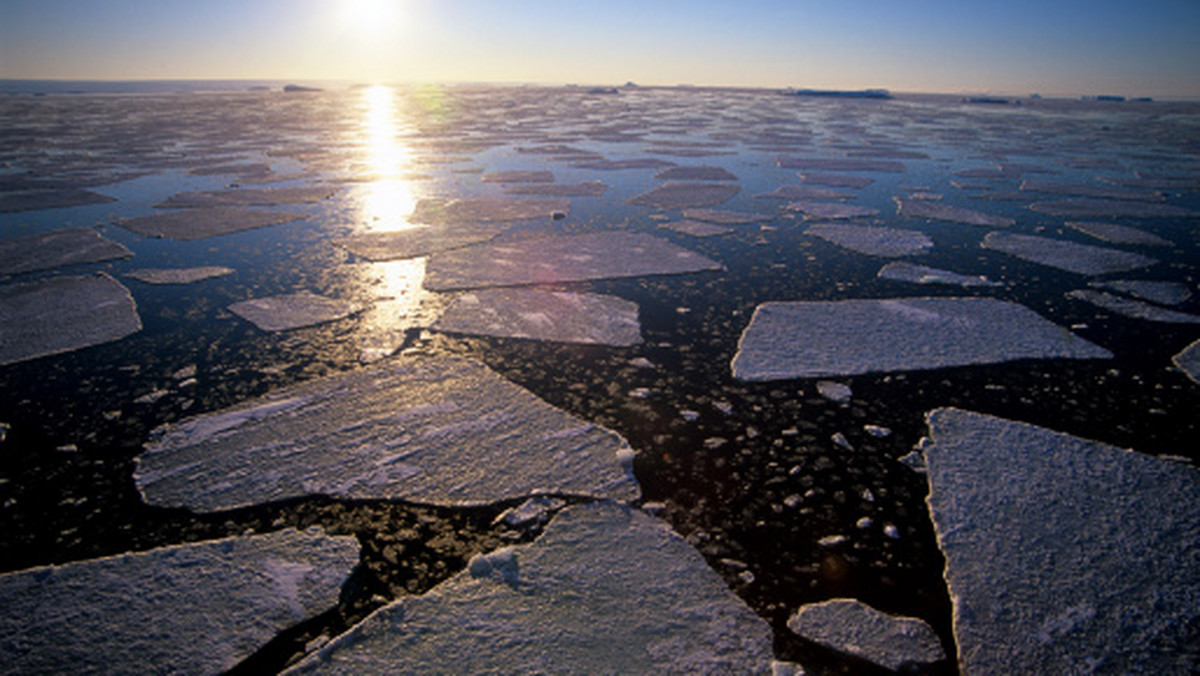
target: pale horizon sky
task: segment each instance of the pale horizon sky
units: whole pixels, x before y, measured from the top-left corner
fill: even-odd
[[[727,2],[696,0],[209,0],[0,0],[0,78],[88,80],[219,79],[373,82],[531,82],[595,84],[694,85],[857,89],[875,87],[911,92],[1077,95],[1104,94],[1200,99],[1200,0],[1009,0],[1002,2],[935,0],[738,0]]]

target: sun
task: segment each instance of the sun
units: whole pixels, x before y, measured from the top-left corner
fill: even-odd
[[[342,30],[360,38],[378,38],[386,36],[400,25],[400,3],[395,0],[341,0],[339,4],[339,25]]]

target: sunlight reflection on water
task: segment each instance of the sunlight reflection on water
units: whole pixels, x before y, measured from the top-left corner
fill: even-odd
[[[363,142],[372,179],[365,187],[362,204],[361,224],[373,232],[395,231],[413,227],[407,220],[414,210],[417,200],[412,183],[407,177],[412,168],[411,152],[398,138],[402,128],[397,119],[396,92],[388,86],[376,85],[363,90],[364,117],[363,122]]]

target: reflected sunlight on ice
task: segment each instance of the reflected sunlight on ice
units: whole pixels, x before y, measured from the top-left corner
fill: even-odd
[[[416,199],[411,182],[405,177],[411,166],[411,155],[408,148],[397,138],[401,128],[397,120],[396,93],[391,87],[376,85],[363,90],[364,119],[363,124],[363,141],[372,179],[363,189],[361,223],[369,230],[375,232],[402,230],[411,227],[407,219],[415,207]]]
[[[355,267],[360,269],[361,282],[377,300],[362,316],[360,362],[367,363],[389,356],[403,345],[406,330],[428,327],[440,316],[446,302],[433,293],[425,290],[422,285],[425,276],[426,258],[416,258],[407,260],[367,263]]]

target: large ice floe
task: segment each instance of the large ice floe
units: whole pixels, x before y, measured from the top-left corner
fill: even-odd
[[[181,545],[0,575],[0,663],[5,673],[149,673],[198,674],[223,672],[235,666],[285,629],[337,605],[341,587],[359,560],[359,546],[354,536],[328,537],[316,531],[289,531]]]
[[[937,409],[928,415],[930,438],[924,445],[929,491],[928,501],[940,546],[946,558],[945,574],[953,604],[959,666],[964,674],[1100,673],[1193,674],[1200,670],[1200,657],[1195,650],[1195,628],[1200,620],[1200,473],[1195,468],[1015,421],[957,409]]]
[[[488,241],[500,234],[507,226],[485,223],[465,225],[419,226],[396,231],[369,233],[334,239],[333,243],[346,249],[356,255],[371,261],[386,261],[424,256],[436,252]]]
[[[311,326],[344,318],[359,312],[362,308],[356,303],[328,298],[305,291],[298,293],[269,297],[251,299],[230,305],[228,309],[235,314],[265,331],[280,331]]]
[[[873,208],[841,203],[809,200],[803,200],[788,203],[786,210],[801,213],[807,218],[838,219],[849,219],[869,217],[879,215],[879,210]]]
[[[522,288],[499,288],[474,291],[460,295],[431,328],[444,332],[472,334],[566,342],[628,346],[642,342],[638,317],[638,307],[635,303],[613,296],[595,294],[542,291]]]
[[[1122,200],[1156,202],[1165,202],[1165,196],[1162,192],[1153,190],[1142,190],[1119,187],[1108,185],[1064,183],[1027,179],[1020,186],[1020,191],[1110,200]]]
[[[878,272],[878,277],[895,281],[902,281],[920,284],[938,284],[955,285],[965,287],[996,287],[1002,284],[990,280],[983,276],[966,275],[951,271],[913,264],[903,261],[895,261],[887,264]]]
[[[0,213],[4,213],[99,204],[117,201],[115,198],[79,188],[62,188],[60,189],[37,189],[0,192]]]
[[[728,183],[686,182],[669,182],[630,199],[630,204],[666,209],[713,206],[723,203],[737,194],[740,190],[739,186]]]
[[[1137,228],[1111,223],[1084,221],[1069,221],[1065,224],[1074,229],[1106,242],[1117,244],[1127,244],[1147,246],[1171,246],[1172,242],[1153,234]]]
[[[909,665],[927,665],[946,658],[939,639],[931,627],[920,619],[888,615],[854,599],[832,599],[827,601],[803,606],[788,620],[788,628],[801,637],[841,652],[851,654],[897,672]]]
[[[314,203],[326,199],[341,189],[334,186],[302,186],[293,187],[246,188],[182,193],[174,195],[154,206],[161,208],[239,207],[258,206],[274,206],[282,204],[305,203]]]
[[[1015,223],[1014,219],[989,214],[930,200],[897,198],[896,201],[899,214],[904,217],[918,218],[987,227],[1006,227],[1011,226]]]
[[[655,175],[655,179],[668,180],[735,181],[739,178],[722,167],[708,166],[681,166],[664,169]]]
[[[410,218],[412,222],[429,224],[462,223],[483,223],[543,219],[548,219],[557,213],[569,213],[570,201],[566,199],[542,198],[481,198],[475,199],[427,198],[419,200]]]
[[[166,269],[151,268],[134,270],[125,273],[125,276],[147,283],[159,285],[188,284],[231,274],[235,271],[230,268],[219,266],[199,266],[201,267]]]
[[[832,223],[813,224],[805,230],[805,234],[817,237],[834,244],[861,254],[884,257],[899,257],[923,253],[933,247],[933,241],[926,235],[919,231],[885,227],[866,226]]]
[[[305,214],[261,209],[249,209],[229,207],[206,207],[163,212],[140,217],[119,220],[115,223],[123,228],[148,237],[182,240],[194,240],[286,223],[305,218]]]
[[[1192,297],[1192,290],[1186,285],[1178,282],[1150,280],[1096,280],[1088,283],[1091,287],[1108,289],[1164,305],[1176,305],[1184,303]]]
[[[142,326],[134,301],[128,289],[107,274],[58,277],[32,282],[0,286],[0,365],[10,364],[118,340],[141,330]]]
[[[765,214],[703,208],[683,209],[683,216],[688,219],[723,225],[740,225],[767,222],[773,220],[774,216]]]
[[[1200,385],[1200,339],[1192,343],[1179,353],[1173,356],[1172,362],[1194,382]]]
[[[769,674],[772,668],[771,627],[740,601],[692,547],[662,522],[633,509],[598,502],[561,511],[533,544],[505,548],[474,558],[462,572],[423,595],[403,598],[381,609],[287,673],[391,674],[396,673],[447,674],[517,673],[524,674]]]
[[[434,254],[428,260],[424,285],[431,290],[440,291],[498,286],[512,286],[663,274],[675,274],[722,269],[720,263],[649,234],[614,231],[605,232],[565,236],[555,236],[510,242],[475,245]]]
[[[633,451],[620,435],[571,416],[504,379],[476,361],[454,357],[411,356],[382,361],[373,366],[287,387],[233,407],[161,428],[137,460],[136,483],[149,505],[186,507],[196,511],[218,511],[316,493],[348,499],[400,499],[443,505],[485,504],[532,494],[563,493],[621,500],[634,500],[640,493],[628,470]]]
[[[987,298],[902,298],[816,302],[772,302],[759,305],[740,339],[732,365],[734,378],[756,381],[926,369],[1027,359],[1071,358],[1076,359],[1111,358],[1113,354],[1069,332],[1019,304]]]
[[[1143,320],[1165,323],[1200,323],[1200,316],[1181,312],[1157,306],[1149,303],[1104,292],[1087,289],[1080,289],[1066,293],[1067,297],[1087,302],[1120,315]]]
[[[662,229],[666,229],[695,237],[709,237],[727,234],[736,231],[730,227],[694,220],[683,220],[665,223],[659,226]]]
[[[1154,202],[1090,198],[1071,198],[1073,199],[1034,202],[1029,208],[1035,211],[1051,215],[1072,218],[1194,218],[1200,215],[1199,211],[1173,205]]]
[[[1028,261],[1067,271],[1090,276],[1129,271],[1149,267],[1157,263],[1156,259],[1135,253],[1043,237],[1004,232],[990,232],[980,246],[986,249],[997,251]]]
[[[90,263],[130,257],[134,254],[123,245],[104,237],[92,228],[72,228],[51,231],[43,234],[14,238],[0,239],[0,275],[12,275],[41,270],[52,269],[67,265]]]
[[[804,185],[783,185],[769,192],[756,195],[755,198],[766,199],[811,200],[827,200],[848,199],[856,197],[852,194],[835,190]]]
[[[527,184],[508,184],[505,188],[505,194],[524,195],[538,195],[556,197],[597,197],[603,195],[609,186],[601,181],[591,180],[575,184],[539,183]]]
[[[794,169],[805,171],[854,171],[898,173],[903,172],[905,168],[903,164],[897,161],[872,159],[843,158],[780,157],[777,162],[781,168]]]

